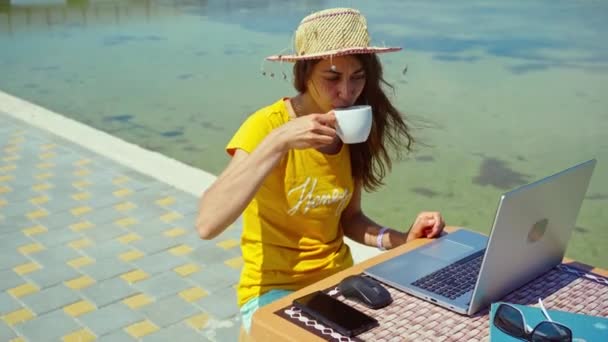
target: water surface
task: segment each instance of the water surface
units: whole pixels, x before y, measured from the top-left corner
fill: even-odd
[[[172,0],[90,1],[0,0],[0,89],[142,146],[218,175],[228,160],[223,147],[245,117],[258,108],[295,93],[290,85],[290,64],[263,62],[266,55],[289,52],[293,29],[304,15],[326,7],[345,6],[358,7],[368,18],[370,31],[375,44],[404,46],[404,51],[382,56],[386,77],[395,87],[391,98],[406,113],[417,140],[416,151],[396,163],[382,190],[364,196],[364,211],[380,223],[406,230],[417,211],[441,210],[449,224],[465,226],[488,233],[501,193],[595,156],[599,161],[569,246],[567,256],[608,268],[608,210],[608,138],[608,97],[604,94],[608,80],[608,4],[601,1],[319,1],[228,1]]]

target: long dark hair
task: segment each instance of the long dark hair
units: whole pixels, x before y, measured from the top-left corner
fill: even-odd
[[[355,56],[363,66],[366,78],[366,82],[363,90],[355,104],[367,104],[371,106],[373,111],[373,125],[367,142],[350,145],[350,152],[353,177],[362,184],[366,191],[373,191],[383,184],[383,180],[387,173],[392,167],[392,161],[389,149],[397,158],[401,156],[404,146],[407,152],[411,151],[414,140],[402,114],[393,106],[382,88],[383,85],[393,90],[393,86],[384,80],[383,76],[382,65],[375,54],[356,54]],[[311,74],[313,67],[320,60],[304,60],[295,62],[293,69],[294,77],[294,87],[298,92],[303,93],[307,91],[306,84]]]

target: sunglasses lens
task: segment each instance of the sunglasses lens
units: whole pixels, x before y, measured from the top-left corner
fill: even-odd
[[[568,342],[572,341],[572,333],[570,329],[558,323],[550,322],[545,321],[539,324],[533,331],[531,340],[534,342],[540,342],[553,341]]]
[[[516,337],[521,337],[525,336],[525,331],[523,318],[520,312],[516,309],[508,305],[501,304],[498,308],[495,314],[494,319],[494,325],[506,333]]]

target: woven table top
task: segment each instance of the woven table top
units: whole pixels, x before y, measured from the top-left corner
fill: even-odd
[[[393,303],[386,307],[375,311],[341,296],[336,286],[325,291],[325,292],[368,314],[378,320],[378,326],[354,338],[349,338],[341,335],[309,318],[297,308],[290,306],[277,311],[276,314],[328,341],[464,341],[487,341],[489,332],[489,308],[483,310],[471,317],[461,315],[404,293],[389,286],[385,286],[393,296]],[[560,265],[504,297],[501,301],[526,305],[535,305],[541,297],[546,308],[605,317],[608,317],[608,278],[590,273],[565,265]]]

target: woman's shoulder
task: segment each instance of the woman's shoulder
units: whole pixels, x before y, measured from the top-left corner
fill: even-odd
[[[289,116],[285,102],[284,104],[285,98],[281,98],[273,103],[259,109],[250,115],[248,119],[258,121],[265,121],[269,122],[272,126],[276,127],[281,125],[285,123],[289,120]]]

